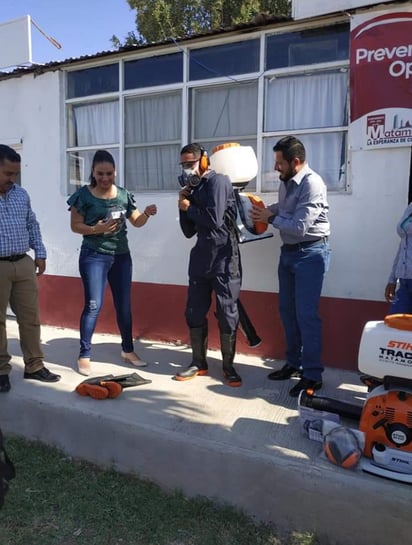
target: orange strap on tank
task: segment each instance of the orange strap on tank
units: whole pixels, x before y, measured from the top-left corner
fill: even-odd
[[[384,318],[384,322],[387,326],[401,330],[412,331],[412,314],[392,314],[388,315]]]
[[[252,204],[257,206],[261,208],[265,208],[265,205],[261,198],[253,194],[249,193],[244,193],[244,195],[248,197]],[[256,234],[260,234],[264,233],[267,229],[268,228],[268,224],[263,222],[254,222],[254,226],[256,233]]]
[[[215,146],[212,150],[212,154],[213,154],[221,150],[233,147],[240,147],[240,145],[239,143],[231,142],[229,143],[225,143]]]

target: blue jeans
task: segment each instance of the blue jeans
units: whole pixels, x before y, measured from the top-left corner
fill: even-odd
[[[80,357],[91,357],[91,341],[102,306],[107,282],[110,286],[118,325],[121,337],[121,344],[123,352],[130,352],[134,351],[132,335],[131,292],[132,268],[132,261],[129,253],[116,255],[106,254],[82,247],[79,259],[79,269],[83,284],[85,302],[80,321]]]
[[[321,321],[318,310],[324,275],[329,268],[330,252],[328,242],[320,242],[294,250],[289,250],[282,248],[278,267],[279,285],[279,307],[281,320],[284,328],[286,340],[286,352],[287,362],[297,368],[301,367],[304,377],[316,381],[321,380],[321,375],[323,371],[321,360],[322,336]]]
[[[395,294],[394,300],[390,308],[389,314],[412,314],[412,279],[399,279],[399,286]]]

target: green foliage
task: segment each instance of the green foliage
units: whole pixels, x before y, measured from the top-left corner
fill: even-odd
[[[111,42],[117,47],[134,44],[150,43],[164,41],[170,38],[181,38],[201,33],[209,30],[213,30],[243,23],[248,23],[255,19],[259,21],[259,17],[263,20],[265,16],[275,16],[290,15],[291,9],[291,0],[193,0],[189,2],[185,0],[127,0],[131,9],[136,11],[136,31],[129,32],[123,43],[114,35]]]

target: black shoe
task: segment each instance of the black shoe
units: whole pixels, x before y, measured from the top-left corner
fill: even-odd
[[[317,390],[321,388],[322,386],[322,382],[320,379],[319,381],[313,380],[303,377],[302,377],[300,381],[289,391],[289,395],[292,397],[298,397],[300,392],[303,390]]]
[[[183,381],[192,379],[196,377],[197,376],[204,376],[208,374],[208,369],[207,367],[203,367],[201,368],[195,365],[191,365],[184,371],[180,372],[175,375],[175,380],[179,381]]]
[[[11,387],[10,380],[9,382],[9,377],[6,373],[6,375],[0,375],[0,393],[6,392],[10,391]]]
[[[292,377],[301,377],[301,371],[299,370],[295,367],[288,363],[286,363],[281,369],[270,373],[268,376],[268,379],[273,380],[286,380]]]
[[[24,374],[24,378],[26,379],[30,379],[37,380],[44,382],[58,382],[61,378],[61,376],[50,372],[46,367],[42,367],[41,369],[33,373],[29,373],[25,372]]]

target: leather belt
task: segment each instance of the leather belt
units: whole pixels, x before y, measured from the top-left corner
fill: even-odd
[[[313,240],[303,241],[299,243],[293,244],[284,244],[282,245],[282,249],[286,251],[297,251],[301,249],[309,247],[315,244],[323,243],[327,242],[328,238],[329,237],[324,237],[317,239]]]
[[[0,257],[0,261],[6,261],[13,262],[18,261],[24,258],[28,254],[15,254],[17,255],[13,255],[4,257]]]

